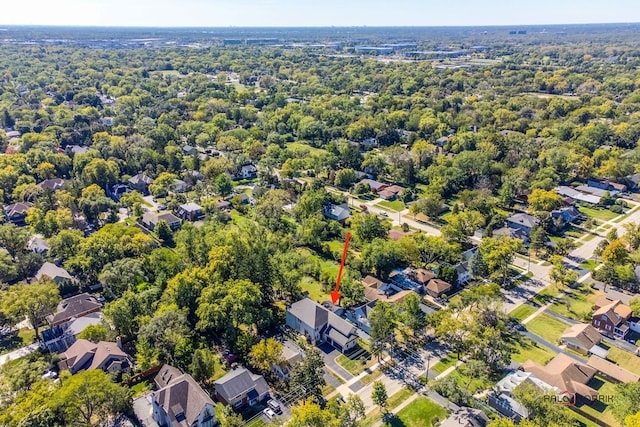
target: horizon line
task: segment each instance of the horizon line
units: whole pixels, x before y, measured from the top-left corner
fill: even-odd
[[[35,27],[42,28],[58,28],[101,29],[115,28],[116,29],[227,29],[231,28],[246,29],[256,28],[257,29],[277,29],[302,28],[306,29],[347,28],[371,28],[375,29],[394,28],[493,28],[517,26],[524,27],[565,26],[586,26],[609,25],[639,25],[640,21],[634,21],[630,22],[604,22],[562,23],[534,23],[492,24],[481,24],[433,25],[321,25],[250,25],[246,26],[240,25],[218,26],[169,26],[139,25],[93,25],[71,24],[4,24],[0,23],[0,29],[13,28]]]

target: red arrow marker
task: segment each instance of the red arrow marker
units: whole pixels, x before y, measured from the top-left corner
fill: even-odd
[[[344,248],[340,267],[335,290],[330,293],[331,298],[334,305],[340,299],[341,295],[339,292],[340,283],[343,270],[345,262],[348,246],[350,238],[350,232],[347,232],[346,240]]]

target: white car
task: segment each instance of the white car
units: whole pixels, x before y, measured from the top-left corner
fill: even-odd
[[[383,216],[387,217],[390,215],[385,211],[379,211],[379,214]]]
[[[269,419],[272,419],[276,417],[277,416],[275,412],[270,408],[266,408],[263,412]]]

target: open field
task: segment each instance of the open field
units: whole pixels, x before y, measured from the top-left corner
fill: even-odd
[[[555,353],[546,347],[543,346],[528,338],[524,337],[520,344],[517,345],[516,350],[517,351],[512,357],[513,360],[519,363],[523,363],[530,359],[542,365],[544,365],[555,357]]]
[[[582,322],[589,320],[596,300],[604,292],[594,290],[590,287],[582,283],[577,289],[568,289],[562,298],[551,306],[550,309],[555,312],[562,315]]]
[[[528,323],[526,325],[527,330],[554,344],[558,344],[561,336],[564,331],[568,326],[567,324],[546,313],[542,313],[534,318]]]
[[[420,396],[404,408],[391,420],[390,425],[394,427],[398,426],[413,427],[420,427],[432,425],[432,420],[436,418],[442,421],[447,416],[447,411],[427,397]]]
[[[611,220],[619,216],[619,215],[607,209],[598,209],[581,206],[577,209],[583,214],[590,217],[602,220],[607,221]]]

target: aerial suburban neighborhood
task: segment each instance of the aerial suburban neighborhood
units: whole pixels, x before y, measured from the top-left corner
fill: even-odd
[[[7,27],[0,35],[0,303],[0,426],[221,427],[280,425],[295,427],[640,426],[640,57],[636,37],[640,26],[605,24],[540,27],[397,27],[311,28],[292,30],[232,28],[198,32],[190,29]]]

